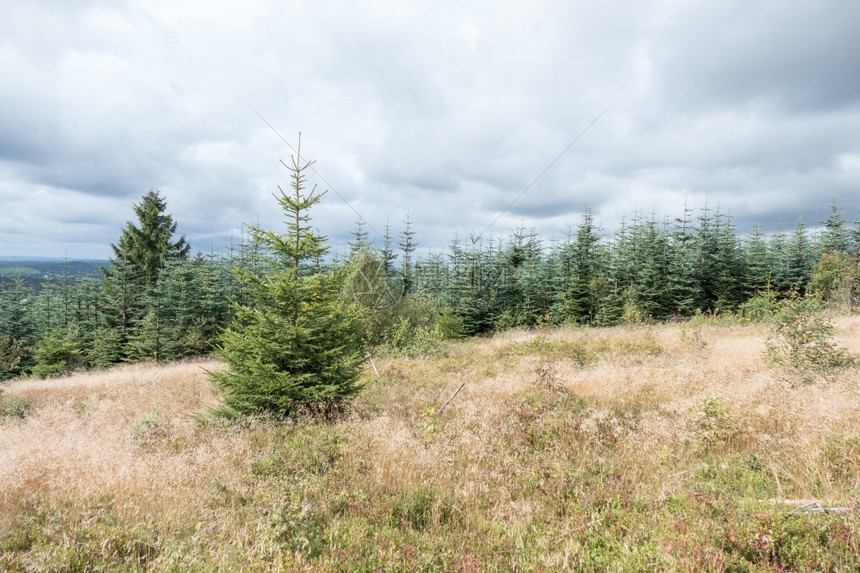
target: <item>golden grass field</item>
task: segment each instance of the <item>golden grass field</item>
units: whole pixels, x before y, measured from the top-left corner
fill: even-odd
[[[516,331],[453,343],[427,358],[377,357],[378,379],[367,367],[364,392],[336,419],[303,418],[288,423],[257,420],[226,422],[207,413],[220,399],[206,372],[222,367],[215,360],[158,365],[141,364],[47,380],[15,380],[0,389],[0,570],[7,571],[822,571],[860,571],[860,370],[850,368],[809,378],[765,361],[766,327],[701,319],[687,323],[634,327]],[[860,354],[860,316],[835,319],[840,345]],[[464,382],[462,389],[440,413],[440,406]],[[836,513],[812,512],[820,506]]]

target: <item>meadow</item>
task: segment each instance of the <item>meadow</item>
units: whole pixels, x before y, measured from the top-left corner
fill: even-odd
[[[365,370],[363,393],[335,417],[309,412],[294,420],[223,420],[210,415],[220,396],[206,373],[223,367],[214,360],[129,365],[60,378],[13,380],[0,389],[0,571],[43,571],[853,571],[860,569],[860,373],[857,366],[811,376],[766,361],[767,326],[697,318],[688,322],[629,327],[520,330],[449,343],[425,357],[380,356]],[[860,354],[860,316],[835,319],[838,343]]]

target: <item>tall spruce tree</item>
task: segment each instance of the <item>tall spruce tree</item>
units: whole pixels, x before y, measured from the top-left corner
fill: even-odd
[[[814,261],[814,252],[806,232],[804,221],[801,216],[798,221],[787,246],[786,269],[787,281],[790,289],[795,289],[799,295],[805,294],[808,283],[812,273],[812,265]]]
[[[134,206],[134,211],[138,218],[139,226],[129,221],[122,233],[117,245],[111,245],[116,259],[111,260],[112,265],[115,260],[128,267],[141,277],[146,285],[152,285],[157,281],[160,269],[171,259],[187,259],[190,248],[183,235],[175,241],[173,237],[177,227],[171,215],[166,213],[166,201],[157,190],[150,190],[142,198],[140,203]]]
[[[315,188],[305,195],[305,172],[313,162],[302,163],[299,149],[289,165],[283,163],[291,172],[292,194],[287,194],[280,188],[276,197],[287,218],[287,232],[280,234],[257,227],[250,227],[251,235],[272,254],[267,261],[268,271],[262,275],[251,272],[241,273],[252,294],[251,304],[237,307],[232,324],[223,332],[217,354],[228,364],[228,369],[213,373],[212,379],[225,390],[226,410],[245,414],[265,413],[287,417],[304,405],[336,403],[353,395],[359,390],[358,381],[362,359],[359,325],[355,315],[347,312],[341,304],[342,271],[323,271],[318,264],[327,250],[324,238],[310,226],[308,210],[322,198]]]
[[[846,226],[846,219],[844,213],[844,209],[833,200],[830,207],[831,212],[827,219],[823,222],[824,227],[819,247],[820,253],[848,253],[851,249],[851,232]]]
[[[765,235],[758,223],[756,223],[751,234],[745,240],[742,247],[744,264],[742,277],[743,299],[749,299],[768,290],[772,284],[772,270],[769,264],[768,247]]]
[[[114,255],[110,260],[110,268],[103,268],[103,299],[102,310],[105,319],[104,346],[97,361],[102,364],[115,359],[136,360],[146,356],[149,352],[141,354],[139,342],[155,330],[160,334],[161,326],[157,318],[162,310],[152,306],[161,304],[161,294],[157,284],[161,270],[170,260],[182,260],[187,258],[190,247],[184,236],[174,238],[177,226],[170,214],[166,213],[166,201],[157,190],[149,190],[133,208],[137,218],[137,224],[129,221],[121,234],[117,244],[111,244]],[[138,333],[137,329],[145,326],[146,332]]]
[[[565,309],[569,321],[580,323],[592,323],[596,319],[599,308],[598,304],[608,289],[603,283],[606,277],[602,274],[602,257],[600,251],[600,234],[592,215],[590,209],[586,209],[576,233],[575,239],[571,247],[569,284],[566,294],[566,302]],[[597,292],[597,285],[603,286],[602,292]]]
[[[401,233],[401,237],[398,245],[400,246],[402,255],[400,273],[403,294],[407,295],[413,291],[413,254],[417,246],[414,236],[415,232],[412,228],[412,222],[409,213],[407,213],[404,230]]]

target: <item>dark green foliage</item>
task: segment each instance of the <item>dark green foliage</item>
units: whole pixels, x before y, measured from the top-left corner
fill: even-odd
[[[251,235],[272,255],[266,260],[269,270],[261,276],[252,272],[241,273],[251,293],[252,304],[237,306],[232,324],[222,335],[218,354],[228,366],[227,370],[212,373],[213,380],[226,390],[225,411],[252,414],[264,413],[287,417],[306,405],[327,405],[342,401],[359,391],[357,383],[362,360],[360,331],[357,316],[341,305],[341,291],[345,278],[343,270],[322,271],[317,264],[326,251],[325,240],[310,227],[308,210],[322,198],[313,190],[305,196],[304,172],[312,163],[302,163],[297,153],[290,166],[293,193],[289,195],[282,190],[276,197],[287,218],[287,232],[282,235],[256,227],[250,227]]]
[[[405,226],[401,234],[401,238],[398,244],[401,249],[401,266],[399,271],[402,287],[402,293],[406,296],[414,291],[414,279],[413,254],[417,246],[415,239],[415,232],[412,228],[412,222],[408,213],[405,222]]]
[[[746,300],[769,289],[772,282],[772,272],[769,265],[768,248],[765,235],[757,223],[753,231],[744,242],[741,250],[744,263],[740,280],[741,298]]]
[[[33,308],[33,290],[27,286],[19,275],[15,275],[12,280],[0,283],[0,336],[4,337],[0,342],[0,379],[8,378],[19,374],[32,365],[31,354],[36,341],[37,332],[36,317]]]
[[[389,275],[382,256],[365,247],[365,249],[354,253],[351,258],[343,288],[344,304],[353,306],[358,313],[362,340],[365,346],[372,348],[381,344],[389,337],[402,308],[403,297],[400,293],[400,286]]]
[[[831,212],[828,218],[823,222],[824,228],[820,242],[820,252],[833,254],[840,253],[849,253],[852,249],[852,241],[851,234],[846,225],[846,221],[843,208],[837,204],[834,200],[831,204]]]
[[[116,259],[111,260],[112,266],[118,264],[128,268],[137,277],[142,278],[144,284],[151,285],[157,281],[160,269],[170,260],[187,258],[190,248],[184,236],[174,240],[173,236],[178,224],[172,220],[172,216],[166,213],[166,201],[157,190],[150,190],[142,198],[141,202],[133,207],[138,219],[139,226],[129,221],[119,238],[118,245],[111,245]]]
[[[808,283],[811,277],[812,267],[814,260],[814,252],[807,235],[802,217],[797,223],[794,231],[786,248],[786,268],[785,281],[788,287],[801,295],[805,294]]]
[[[601,325],[687,318],[702,313],[741,312],[747,320],[767,320],[782,298],[810,293],[826,302],[830,311],[853,313],[860,302],[860,228],[847,230],[843,209],[834,203],[819,235],[809,233],[801,219],[793,231],[768,234],[757,226],[750,235],[738,237],[731,216],[705,207],[696,217],[687,206],[674,222],[636,213],[610,237],[602,234],[588,210],[565,238],[545,244],[534,229],[519,228],[506,237],[454,239],[447,252],[418,252],[412,220],[407,218],[396,245],[387,224],[378,255],[361,220],[343,260],[326,259],[326,248],[321,242],[300,243],[254,228],[224,255],[189,258],[186,240],[172,237],[176,227],[160,194],[151,190],[135,208],[139,220],[123,229],[110,265],[99,278],[83,276],[73,263],[58,263],[27,275],[13,272],[0,275],[0,379],[33,372],[51,373],[57,363],[48,348],[57,346],[56,332],[72,333],[80,353],[79,366],[105,367],[122,361],[165,360],[209,353],[235,307],[256,308],[268,295],[260,287],[271,273],[295,267],[297,251],[308,251],[298,263],[298,275],[329,274],[342,283],[340,301],[359,311],[363,343],[370,348],[385,345],[413,354],[440,348],[440,341],[452,336],[484,334],[495,330],[565,324]]]
[[[7,335],[0,335],[0,381],[13,377],[19,373],[21,361],[27,356],[27,350]]]
[[[601,238],[590,211],[587,209],[577,230],[575,240],[569,249],[569,255],[566,259],[568,269],[569,283],[566,293],[564,312],[568,321],[585,324],[596,322],[603,297],[610,291],[604,272],[604,258],[600,242]]]
[[[682,218],[675,219],[675,223],[671,238],[671,244],[668,257],[668,271],[667,282],[670,305],[674,314],[681,317],[692,316],[696,309],[696,302],[698,295],[698,289],[694,272],[695,252],[693,248],[693,237],[690,218],[692,212],[685,204]]]
[[[36,364],[32,369],[33,376],[42,377],[48,377],[70,373],[84,363],[83,353],[78,340],[76,339],[75,332],[59,328],[55,328],[47,333],[40,341],[35,349],[35,356]]]
[[[170,261],[160,272],[158,281],[147,292],[145,303],[148,312],[137,323],[130,339],[135,354],[143,359],[153,359],[157,361],[171,360],[185,356],[201,355],[211,351],[213,342],[218,336],[229,315],[229,309],[222,279],[223,270],[217,265],[204,259],[199,253],[194,259]]]

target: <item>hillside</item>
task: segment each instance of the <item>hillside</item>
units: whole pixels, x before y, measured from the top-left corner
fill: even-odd
[[[4,386],[0,406],[0,570],[299,571],[505,571],[564,570],[749,571],[856,570],[860,565],[860,434],[857,368],[806,381],[763,360],[766,327],[729,325],[700,319],[687,323],[642,327],[517,331],[454,343],[432,358],[378,358],[378,379],[368,367],[365,390],[341,418],[325,422],[310,415],[297,423],[277,424],[260,420],[231,425],[204,415],[219,399],[205,372],[220,367],[215,361],[129,366],[49,380],[17,380]],[[839,343],[860,353],[860,317],[838,320]],[[440,407],[464,383],[442,412]]]
[[[75,260],[53,259],[24,259],[0,260],[0,277],[18,274],[25,275],[44,275],[61,276],[67,274],[71,276],[101,276],[101,267],[110,265],[108,260]]]

